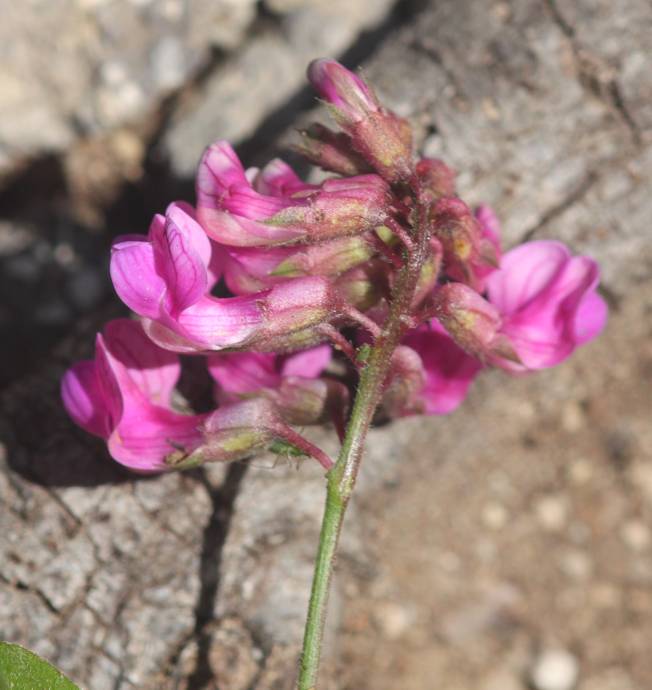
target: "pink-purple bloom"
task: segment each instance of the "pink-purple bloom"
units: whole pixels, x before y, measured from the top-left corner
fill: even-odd
[[[310,454],[328,469],[333,461],[289,426],[333,422],[342,436],[356,379],[372,361],[383,370],[375,392],[383,418],[419,414],[447,415],[459,406],[483,367],[498,367],[514,374],[554,366],[602,331],[608,307],[597,292],[599,269],[595,262],[554,241],[527,242],[503,254],[498,217],[484,204],[472,211],[456,194],[455,172],[439,159],[413,158],[410,124],[383,106],[363,79],[332,60],[317,60],[309,67],[309,76],[341,130],[334,132],[321,125],[310,126],[298,151],[336,176],[314,185],[303,180],[281,159],[247,171],[230,145],[221,140],[208,147],[197,170],[197,208],[178,201],[152,220],[148,234],[119,237],[113,245],[110,272],[117,295],[140,319],[112,321],[97,338],[95,359],[75,364],[63,378],[62,395],[68,413],[79,426],[106,440],[111,455],[126,467],[145,472],[190,466],[200,462],[241,458],[270,445],[279,452]],[[176,353],[206,354],[218,408],[204,414],[183,414],[171,403],[181,367]],[[366,349],[369,345],[384,357],[382,368]]]
[[[403,344],[417,353],[421,360],[424,377],[424,384],[418,395],[424,414],[443,415],[451,413],[463,402],[473,381],[482,368],[480,361],[468,354],[457,345],[436,320],[432,319],[428,323],[411,333],[403,340]]]
[[[585,256],[573,256],[561,242],[538,241],[523,244],[508,252],[502,257],[500,269],[493,271],[487,278],[487,300],[463,283],[450,283],[436,290],[435,303],[439,319],[456,342],[467,351],[487,363],[515,372],[548,368],[565,360],[576,348],[597,336],[606,322],[607,308],[603,298],[596,293],[600,272],[595,261]]]
[[[247,399],[253,396],[264,397],[274,402],[285,421],[292,424],[305,425],[327,420],[332,415],[334,403],[338,405],[342,414],[348,400],[346,388],[336,381],[321,376],[331,360],[332,352],[329,345],[322,345],[288,355],[277,355],[251,352],[220,354],[208,357],[208,368],[216,383],[216,398],[223,403]]]
[[[258,173],[251,182],[233,149],[225,142],[218,142],[207,148],[200,163],[197,179],[197,217],[205,230],[216,242],[237,247],[271,246],[320,241],[366,232],[382,224],[387,215],[388,187],[378,175],[363,175],[325,180],[319,187],[302,183],[286,164],[276,160],[273,166]]]
[[[607,307],[603,298],[596,292],[599,280],[599,268],[595,261],[585,256],[573,256],[564,244],[553,241],[537,241],[523,244],[509,251],[502,257],[500,270],[493,272],[487,279],[488,300],[500,313],[502,323],[500,332],[507,338],[518,357],[519,362],[507,360],[495,362],[500,366],[512,371],[547,368],[562,362],[579,346],[595,338],[602,330],[606,322]]]
[[[207,351],[255,345],[264,349],[267,342],[275,342],[279,336],[288,335],[320,324],[335,312],[333,291],[328,281],[319,277],[307,277],[275,286],[268,290],[231,298],[215,298],[210,293],[216,271],[212,243],[189,212],[178,204],[172,204],[164,216],[155,216],[148,236],[130,236],[118,239],[113,246],[110,271],[116,292],[129,307],[143,318],[143,325],[150,337],[161,346],[179,352]]]

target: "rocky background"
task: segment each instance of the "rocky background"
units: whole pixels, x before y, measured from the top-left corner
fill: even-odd
[[[262,0],[29,0],[6,4],[0,26],[0,618],[0,637],[27,645],[53,661],[89,690],[291,690],[323,498],[323,478],[317,467],[273,457],[153,479],[135,479],[110,462],[101,444],[70,425],[58,402],[58,378],[72,359],[90,355],[93,331],[120,310],[107,282],[107,249],[113,235],[144,231],[151,215],[176,198],[192,198],[192,175],[200,151],[212,138],[230,138],[250,165],[285,149],[297,124],[314,115],[316,104],[302,77],[307,60],[326,54],[363,69],[393,109],[412,120],[425,153],[442,157],[460,171],[460,194],[471,203],[489,201],[504,220],[506,245],[531,237],[557,237],[600,260],[612,316],[605,335],[554,371],[515,380],[493,371],[479,380],[465,406],[450,418],[405,420],[373,431],[358,494],[350,510],[331,613],[324,690],[648,690],[652,685],[652,313],[652,7],[647,0]],[[326,446],[335,440],[326,430],[318,435]]]

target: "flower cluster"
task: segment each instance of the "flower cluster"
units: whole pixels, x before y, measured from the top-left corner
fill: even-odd
[[[498,222],[490,207],[469,208],[456,194],[454,172],[441,160],[414,157],[410,124],[384,107],[366,82],[331,59],[312,62],[307,74],[340,128],[335,132],[320,124],[303,131],[297,151],[331,175],[320,183],[303,182],[287,164],[277,158],[261,169],[245,169],[232,147],[222,140],[209,146],[201,160],[196,180],[196,206],[176,201],[152,221],[148,234],[119,237],[113,245],[110,270],[116,293],[139,319],[113,321],[96,340],[95,360],[77,363],[66,373],[62,386],[63,401],[72,419],[89,432],[106,439],[111,457],[130,468],[148,472],[245,457],[265,447],[315,457],[328,469],[332,462],[291,427],[332,421],[341,435],[358,371],[364,368],[369,349],[386,337],[387,316],[411,266],[419,275],[401,316],[402,330],[385,374],[378,415],[448,414],[463,401],[475,376],[486,366],[517,373],[555,366],[600,332],[606,320],[606,305],[596,291],[599,278],[598,264],[555,241],[531,241],[503,253]],[[180,374],[179,354],[206,355],[207,373],[215,380],[215,410],[193,415],[175,388]]]

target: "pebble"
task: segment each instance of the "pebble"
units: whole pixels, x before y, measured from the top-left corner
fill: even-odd
[[[575,687],[579,674],[579,665],[575,657],[568,651],[561,649],[549,649],[543,651],[534,662],[531,670],[530,679],[533,686],[536,690],[571,690]]]
[[[585,425],[586,415],[581,405],[578,401],[569,401],[564,407],[562,411],[562,425],[565,430],[571,433],[574,433],[578,431]]]
[[[650,546],[651,538],[650,530],[644,523],[638,520],[632,520],[625,523],[621,529],[621,537],[624,543],[633,551],[639,552],[645,550]]]
[[[562,497],[555,495],[548,495],[539,499],[535,505],[535,512],[540,523],[546,530],[553,531],[559,531],[565,526],[567,519],[567,506]]]
[[[491,529],[500,530],[505,526],[508,520],[509,516],[508,512],[504,505],[496,502],[490,502],[485,507],[482,513],[482,519],[485,525]]]
[[[560,561],[561,568],[566,575],[578,580],[583,580],[589,577],[593,570],[593,564],[589,556],[581,550],[572,550],[565,553]]]
[[[588,460],[584,458],[580,458],[571,464],[568,470],[569,477],[572,482],[577,485],[585,484],[593,477],[593,470],[592,463]]]
[[[405,607],[393,602],[384,602],[374,610],[374,618],[384,637],[390,640],[395,640],[402,636],[408,629],[413,619],[412,615]]]

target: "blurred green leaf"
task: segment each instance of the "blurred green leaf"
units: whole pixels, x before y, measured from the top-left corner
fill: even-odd
[[[18,645],[0,642],[0,690],[79,690],[78,686],[74,684],[53,666],[32,652]]]

